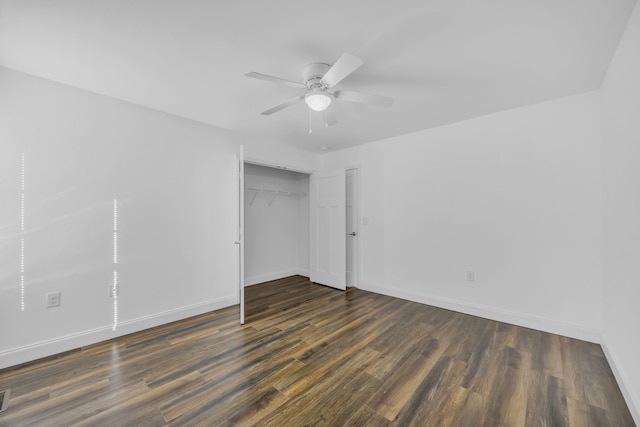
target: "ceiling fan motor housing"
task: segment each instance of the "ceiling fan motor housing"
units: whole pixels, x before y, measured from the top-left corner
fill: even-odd
[[[330,68],[330,65],[323,63],[311,63],[304,67],[302,74],[303,74],[303,80],[307,88],[307,89],[320,88],[324,89],[324,85],[321,80],[322,78]]]

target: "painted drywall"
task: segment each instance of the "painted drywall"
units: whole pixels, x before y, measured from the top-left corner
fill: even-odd
[[[297,185],[300,196],[297,198],[298,202],[298,237],[297,254],[298,274],[309,277],[310,263],[310,202],[309,198],[310,180],[310,175],[306,174],[297,174],[298,181]],[[320,162],[320,156],[318,156],[318,162]]]
[[[309,249],[309,224],[308,193],[309,179],[307,175],[289,171],[250,164],[245,164],[245,284],[251,285],[296,274],[308,275],[309,263],[308,257]],[[270,190],[290,193],[275,193]]]
[[[253,137],[245,136],[236,133],[236,137],[244,143],[244,157],[247,162],[258,165],[289,170],[307,174],[319,170],[321,166],[321,154],[312,151],[300,149],[282,144],[281,141],[272,141],[261,139],[257,140]],[[301,124],[291,124],[298,127]]]
[[[511,110],[451,125],[407,135],[325,155],[322,168],[347,167],[359,163],[361,168],[361,255],[362,288],[597,342],[602,327],[601,304],[601,197],[599,159],[600,118],[598,93],[589,93]],[[467,271],[475,272],[475,281],[467,281]]]
[[[640,83],[640,7],[636,5],[603,84],[602,92],[603,110],[602,166],[603,184],[603,241],[604,345],[636,422],[640,424],[640,342],[637,338],[637,329],[640,324],[640,311],[637,306],[640,299],[640,280],[638,274],[640,263]]]
[[[237,143],[227,133],[214,128],[5,69],[0,69],[0,276],[0,340],[0,368],[158,324],[237,303],[236,236]],[[119,290],[116,320],[113,299],[108,295],[114,269],[118,272]],[[118,259],[115,267],[113,249],[114,199],[118,205]],[[46,309],[46,294],[60,291],[61,307]],[[21,284],[21,243],[24,239],[24,288]],[[21,228],[22,192],[24,196],[24,232]],[[22,184],[24,155],[24,190]]]

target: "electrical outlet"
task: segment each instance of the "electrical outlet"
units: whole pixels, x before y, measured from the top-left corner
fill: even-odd
[[[53,292],[55,293],[51,293],[47,294],[47,308],[51,308],[60,306],[61,304],[61,292]]]
[[[475,279],[475,273],[472,271],[467,271],[466,275],[467,279],[467,281],[474,281]]]
[[[111,298],[115,297],[119,295],[119,285],[117,284],[110,284],[109,287],[109,295]]]

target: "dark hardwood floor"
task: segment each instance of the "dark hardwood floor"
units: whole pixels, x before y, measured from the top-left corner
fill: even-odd
[[[313,284],[297,276],[247,288],[247,322],[243,327],[238,324],[238,307],[231,307],[17,367],[0,371],[0,390],[11,388],[10,408],[0,415],[0,426],[153,426],[224,425],[296,426],[311,425],[342,426],[567,426],[622,427],[635,425],[599,345],[506,324],[355,289],[344,292]]]

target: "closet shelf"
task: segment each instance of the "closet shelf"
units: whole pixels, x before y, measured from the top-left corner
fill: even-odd
[[[272,195],[271,200],[267,203],[270,207],[272,204],[278,196],[299,197],[304,197],[308,194],[303,193],[281,190],[271,189],[265,188],[249,187],[245,187],[245,191],[254,193],[249,203],[250,207],[251,206],[259,193],[267,193]]]

